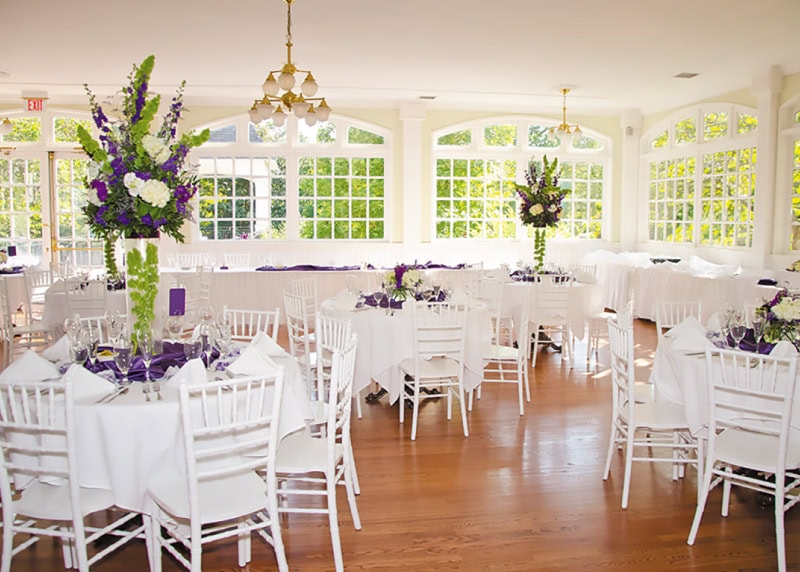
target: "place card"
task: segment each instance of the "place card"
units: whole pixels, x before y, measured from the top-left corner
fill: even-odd
[[[169,294],[169,316],[183,316],[185,313],[185,298],[186,292],[184,288],[171,288]]]
[[[7,248],[7,254],[10,258],[17,255],[17,249],[15,245],[9,245]]]

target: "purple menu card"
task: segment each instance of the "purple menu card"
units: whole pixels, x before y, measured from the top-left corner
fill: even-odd
[[[169,316],[183,316],[185,313],[185,296],[186,292],[184,288],[171,288],[169,294]]]

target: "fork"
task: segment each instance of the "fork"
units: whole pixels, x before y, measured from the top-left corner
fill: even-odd
[[[146,398],[147,402],[151,401],[150,392],[150,386],[149,388],[150,382],[147,380],[145,380],[142,385],[142,391]]]
[[[151,382],[153,385],[153,389],[156,394],[157,398],[157,400],[162,400],[161,390],[160,383],[158,380],[154,380]]]

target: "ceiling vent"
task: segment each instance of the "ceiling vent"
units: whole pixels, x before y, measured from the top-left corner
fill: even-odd
[[[698,73],[688,72],[682,72],[674,76],[675,78],[684,79],[691,79],[699,75]]]

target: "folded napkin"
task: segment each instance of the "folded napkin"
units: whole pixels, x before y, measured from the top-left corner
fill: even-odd
[[[31,350],[28,350],[14,361],[4,370],[0,374],[0,382],[41,381],[45,380],[56,379],[60,377],[59,369],[52,363]]]
[[[287,352],[276,342],[268,335],[262,331],[258,331],[251,341],[249,345],[260,351],[265,356],[270,357],[278,357],[286,355]]]
[[[335,309],[343,311],[348,311],[354,309],[359,299],[357,295],[347,291],[343,291],[334,298],[332,302]]]
[[[672,347],[677,350],[684,351],[698,350],[703,348],[710,343],[706,336],[706,330],[694,316],[689,316],[685,320],[668,331],[664,336],[672,340]]]
[[[65,374],[65,379],[71,379],[73,384],[73,395],[75,399],[97,400],[114,392],[116,387],[113,383],[89,371],[83,367],[77,364],[72,364]]]
[[[225,369],[229,374],[235,376],[264,375],[270,375],[277,372],[279,368],[272,359],[257,348],[251,345],[244,349],[238,358]]]
[[[777,342],[772,350],[769,355],[775,357],[783,358],[793,356],[798,354],[797,350],[793,344],[786,340],[782,340]]]
[[[206,366],[200,358],[196,358],[188,361],[182,366],[170,381],[178,384],[187,379],[189,384],[195,384],[207,382]]]
[[[59,340],[41,352],[40,356],[51,362],[56,363],[62,363],[71,361],[70,351],[71,349],[71,344],[68,335],[63,335]]]
[[[708,331],[717,332],[721,332],[721,325],[718,313],[714,313],[707,319],[706,327]]]
[[[449,300],[451,302],[457,304],[463,304],[469,302],[469,297],[463,289],[455,288]]]

